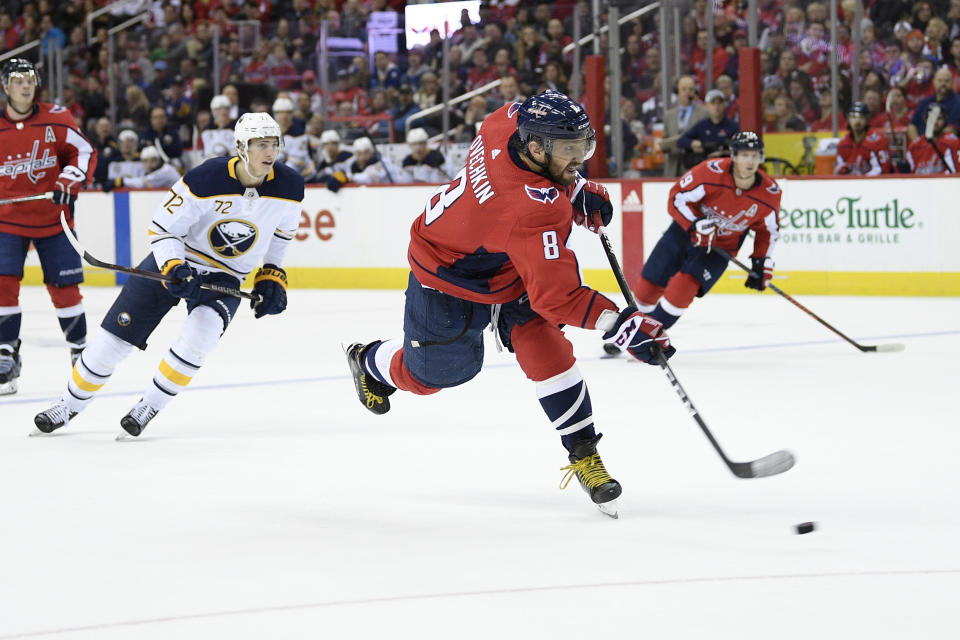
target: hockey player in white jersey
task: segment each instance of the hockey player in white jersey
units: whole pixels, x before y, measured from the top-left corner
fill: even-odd
[[[291,99],[284,97],[280,97],[273,102],[273,113],[282,131],[284,140],[283,150],[278,161],[283,162],[297,171],[308,182],[316,176],[316,166],[310,154],[309,139],[304,122],[300,119],[293,116],[294,105]]]
[[[216,157],[229,157],[235,146],[234,141],[234,122],[230,115],[232,104],[229,98],[224,95],[217,95],[211,100],[210,107],[212,118],[211,126],[200,133],[200,140],[204,159]]]
[[[332,129],[323,132],[319,141],[321,146],[317,158],[317,176],[314,181],[325,183],[330,191],[337,192],[347,181],[347,169],[353,158],[353,154],[341,146],[341,138],[337,131]]]
[[[252,303],[255,318],[281,313],[286,307],[286,275],[281,265],[299,223],[304,192],[303,180],[295,171],[276,161],[283,144],[279,125],[266,113],[247,113],[238,120],[235,131],[238,157],[211,159],[184,175],[171,189],[149,225],[151,251],[138,267],[171,276],[176,280],[164,282],[134,277],[129,279],[74,368],[65,393],[53,407],[34,416],[38,430],[47,434],[63,426],[91,402],[95,393],[105,384],[118,364],[136,347],[144,350],[148,338],[169,310],[185,298],[188,314],[178,338],[166,353],[141,399],[119,422],[129,436],[138,436],[154,416],[191,381],[235,315],[240,301],[237,297],[200,288],[202,283],[237,288],[247,275],[262,263],[254,279],[254,292],[260,298]]]
[[[442,184],[449,181],[453,176],[446,170],[444,157],[438,150],[429,149],[428,142],[429,138],[427,132],[422,128],[414,128],[407,134],[407,142],[410,147],[411,153],[402,160],[402,167],[413,182]]]
[[[120,147],[121,157],[110,162],[107,173],[107,183],[115,186],[117,179],[130,178],[138,178],[145,175],[146,171],[139,158],[139,137],[133,130],[125,129],[118,136],[118,142]]]
[[[124,187],[135,188],[167,188],[173,186],[181,177],[180,172],[170,164],[164,161],[158,149],[153,146],[147,146],[140,152],[140,161],[143,165],[146,173],[141,177],[117,178],[112,182],[107,182],[102,189],[108,192],[114,188]]]
[[[369,137],[362,137],[354,141],[353,147],[355,158],[347,167],[347,173],[348,181],[357,184],[378,184],[407,183],[411,182],[410,175],[378,153]]]

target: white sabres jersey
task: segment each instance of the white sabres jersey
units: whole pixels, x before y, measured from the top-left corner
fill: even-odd
[[[149,228],[152,251],[160,268],[171,259],[183,260],[202,272],[224,272],[242,280],[262,263],[282,266],[287,249],[299,226],[304,189],[304,182],[301,176],[287,166],[277,163],[261,185],[255,188],[243,187],[237,176],[238,157],[211,159],[190,171],[172,186],[163,204],[157,209]]]
[[[222,129],[207,129],[201,132],[200,136],[205,158],[222,157],[228,157],[232,155],[236,149],[234,128],[224,128]]]
[[[163,163],[158,169],[146,174],[142,177],[137,177],[125,178],[123,186],[135,188],[164,188],[172,186],[180,179],[181,175],[177,169],[168,163]]]
[[[306,179],[312,179],[316,174],[316,167],[310,154],[309,141],[309,137],[305,132],[300,135],[296,135],[284,134],[284,148],[280,160],[289,166],[293,168]]]
[[[128,160],[118,160],[111,162],[108,166],[108,179],[112,182],[117,178],[123,178],[125,181],[130,178],[140,178],[146,175],[146,169],[142,162],[138,160],[126,161]]]

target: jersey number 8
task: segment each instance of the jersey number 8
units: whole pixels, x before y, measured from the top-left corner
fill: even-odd
[[[425,208],[425,222],[428,226],[443,214],[446,209],[453,205],[456,200],[464,193],[467,183],[465,177],[466,167],[457,174],[455,178],[448,183],[437,188],[428,199]]]

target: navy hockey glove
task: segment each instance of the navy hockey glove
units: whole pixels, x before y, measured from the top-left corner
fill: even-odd
[[[608,192],[604,186],[598,183],[581,178],[575,184],[571,197],[571,201],[573,205],[573,219],[575,223],[597,233],[600,226],[608,226],[613,216],[613,209]]]
[[[338,171],[326,177],[326,185],[329,190],[335,193],[339,191],[342,186],[349,180],[343,171]]]
[[[251,306],[255,311],[255,318],[259,319],[266,315],[275,315],[284,311],[287,305],[287,297],[286,293],[287,283],[286,273],[282,268],[271,264],[265,264],[257,273],[254,280],[254,292],[260,296],[258,300],[251,300]]]
[[[59,175],[55,183],[52,200],[56,205],[72,206],[76,200],[77,195],[86,178],[85,174],[78,168],[68,164]]]
[[[751,271],[745,283],[745,287],[760,291],[764,290],[772,278],[774,265],[773,258],[761,258],[753,257]]]
[[[108,180],[102,184],[102,190],[108,194],[112,189],[122,187],[124,186],[123,179],[121,176],[112,180]]]
[[[604,344],[610,344],[621,350],[625,350],[638,360],[654,365],[658,364],[656,357],[651,352],[651,346],[655,343],[659,344],[662,349],[665,358],[669,359],[676,351],[663,328],[662,323],[640,312],[633,306],[629,306],[621,311],[613,327],[602,335]]]
[[[199,298],[201,291],[202,277],[198,272],[178,259],[173,259],[166,262],[161,270],[162,274],[171,276],[178,280],[170,282],[164,281],[163,285],[171,295],[189,300],[195,300]]]

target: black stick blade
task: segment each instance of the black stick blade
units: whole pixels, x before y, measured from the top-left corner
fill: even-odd
[[[789,452],[782,450],[768,455],[764,457],[748,463],[731,463],[731,469],[735,475],[741,478],[751,478],[766,477],[780,474],[786,472],[794,466],[796,461],[794,456]]]

